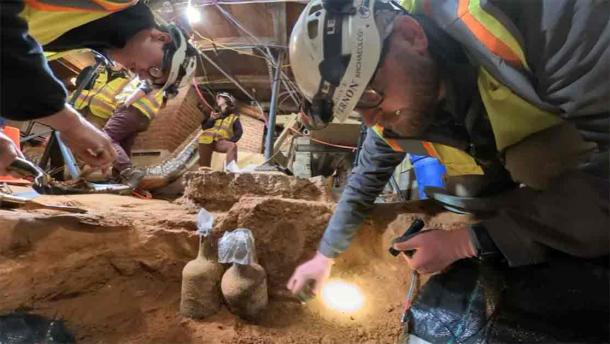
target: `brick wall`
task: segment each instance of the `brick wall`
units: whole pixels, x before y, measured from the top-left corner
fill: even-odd
[[[158,150],[171,152],[179,146],[195,129],[199,128],[204,114],[197,107],[198,101],[198,97],[195,90],[190,86],[186,93],[183,89],[177,97],[169,101],[165,108],[161,110],[157,117],[152,122],[148,130],[137,137],[133,150]],[[261,153],[263,145],[264,122],[243,114],[240,118],[244,133],[241,139],[238,143],[239,150]]]
[[[239,151],[247,151],[257,153],[261,153],[263,149],[264,122],[245,115],[240,116],[240,121],[244,132],[242,137],[238,143]]]
[[[166,150],[171,152],[179,146],[193,131],[199,127],[202,120],[203,114],[197,107],[197,96],[195,90],[190,86],[187,91],[181,90],[177,97],[169,101],[153,121],[147,131],[139,135],[134,146],[134,150]]]

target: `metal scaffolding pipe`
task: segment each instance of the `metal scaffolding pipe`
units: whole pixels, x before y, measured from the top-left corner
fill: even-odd
[[[272,85],[271,103],[270,104],[269,117],[267,123],[267,134],[265,140],[265,145],[264,156],[265,160],[271,159],[273,152],[273,147],[275,127],[278,104],[281,66],[284,59],[284,51],[280,50],[278,54],[277,63],[274,71],[274,75]]]
[[[280,67],[280,73],[282,77],[282,82],[287,90],[297,90],[298,95],[298,89],[286,74],[281,69],[282,63],[278,63],[273,57],[268,45],[263,44],[258,38],[247,29],[232,15],[221,6],[217,3],[213,4],[221,14],[225,16],[225,18],[237,28],[243,32],[250,37],[254,44],[260,45],[256,49],[269,59],[273,65]],[[298,97],[291,95],[293,100],[298,107],[299,104]],[[265,49],[261,48],[264,46]]]
[[[252,100],[256,102],[256,101],[255,97],[248,92],[241,84],[240,82],[235,79],[228,73],[217,64],[206,54],[200,51],[199,50],[199,55],[206,59],[208,63],[209,63],[225,76],[226,78],[232,82],[247,96]]]

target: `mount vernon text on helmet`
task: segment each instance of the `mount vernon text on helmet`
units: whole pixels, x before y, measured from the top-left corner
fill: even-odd
[[[347,89],[338,102],[336,110],[338,112],[345,112],[348,110],[348,106],[356,95],[356,89],[360,86],[361,82],[362,59],[363,55],[364,43],[364,34],[363,29],[359,28],[356,35],[356,43],[355,64],[355,70],[354,77],[348,83]]]

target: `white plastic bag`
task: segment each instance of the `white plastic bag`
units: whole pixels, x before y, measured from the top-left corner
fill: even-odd
[[[205,208],[201,208],[197,216],[197,234],[206,237],[210,234],[213,227],[214,219],[214,215],[208,212]]]
[[[234,263],[244,265],[249,265],[256,262],[256,255],[255,251],[254,238],[251,231],[245,228],[238,228],[231,232],[225,232],[220,240],[218,244],[218,261],[221,263]]]

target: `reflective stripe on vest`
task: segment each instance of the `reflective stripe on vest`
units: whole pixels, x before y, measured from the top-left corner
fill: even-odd
[[[375,124],[372,128],[373,130],[378,136],[379,137],[387,143],[389,147],[396,152],[405,152],[402,148],[398,142],[398,140],[386,138],[383,133],[384,129],[381,125],[377,124]]]
[[[502,24],[497,18],[489,14],[482,5],[480,0],[459,0],[457,15],[464,23],[473,35],[492,53],[513,65],[528,69],[524,53],[520,45],[512,34],[508,31],[507,26]]]
[[[521,42],[522,38],[512,21],[489,0],[420,0],[415,7],[415,14],[423,14],[430,18],[444,31],[457,41],[464,48],[475,65],[482,66],[502,84],[511,89],[514,93],[535,106],[553,113],[560,113],[560,109],[555,105],[550,104],[541,98],[532,82],[532,75],[528,68]],[[518,6],[518,2],[506,2],[508,6]]]
[[[478,76],[478,89],[491,123],[498,150],[501,151],[530,135],[561,122],[558,108],[542,100],[530,80],[530,72],[520,40],[520,34],[515,29],[511,20],[488,0],[420,0],[415,7],[417,11],[433,19],[441,28],[459,42],[473,59],[475,64],[480,66]]]
[[[444,145],[424,141],[403,139],[390,139],[383,136],[384,128],[378,124],[372,127],[376,134],[396,152],[404,152],[421,155],[428,155],[439,159],[446,168],[447,176],[472,175],[483,175],[484,173],[482,169],[470,155],[456,148]]]
[[[143,114],[150,119],[154,118],[160,110],[163,100],[163,91],[154,91],[147,95],[140,98],[131,105],[136,108]]]
[[[116,97],[127,84],[129,79],[122,77],[117,77],[108,83],[108,72],[104,69],[97,77],[91,90],[83,90],[75,102],[75,108],[79,110],[88,106],[91,113],[101,118],[109,118],[115,110],[117,106],[117,101]]]
[[[99,93],[101,89],[107,82],[108,76],[107,72],[105,68],[98,67],[98,70],[102,70],[97,74],[97,76],[93,82],[93,86],[89,89],[83,89],[78,96],[74,104],[74,109],[80,110],[89,106],[92,98],[95,94]]]
[[[215,141],[222,139],[229,140],[234,134],[233,129],[233,125],[235,121],[239,119],[239,115],[232,114],[224,118],[215,120],[213,128],[207,129],[203,131],[199,139],[199,143],[204,144],[209,144]]]
[[[138,0],[118,0],[114,1],[94,0],[83,1],[71,0],[26,0],[24,8],[20,15],[28,24],[28,32],[39,44],[44,45],[51,42],[70,30],[136,4]]]
[[[77,0],[24,0],[27,5],[40,10],[49,11],[68,11],[79,12],[102,11],[106,12],[110,11],[112,12],[120,10],[137,3],[137,0],[91,0],[87,1]]]

